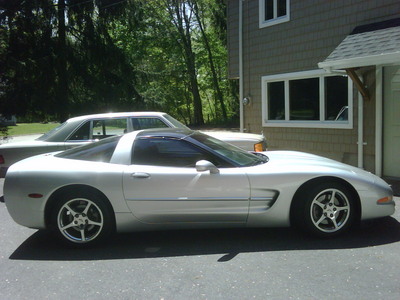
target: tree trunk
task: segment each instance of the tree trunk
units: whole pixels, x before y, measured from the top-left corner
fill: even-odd
[[[179,1],[174,1],[174,8],[177,20],[175,24],[182,40],[183,48],[184,46],[185,61],[189,77],[190,85],[191,92],[193,96],[194,116],[194,125],[204,125],[204,120],[202,110],[202,104],[199,89],[197,78],[197,74],[195,62],[195,53],[193,52],[191,39],[190,26],[190,19],[187,13],[186,6]],[[181,3],[183,6],[179,7]]]
[[[66,46],[66,37],[65,14],[65,0],[58,0],[58,42],[57,73],[58,77],[57,96],[59,104],[58,107],[58,117],[61,121],[65,121],[68,117],[69,106],[68,95],[68,82],[67,69]]]
[[[208,58],[212,75],[212,80],[214,89],[215,97],[217,98],[222,111],[223,118],[226,123],[227,119],[227,114],[225,105],[222,91],[221,90],[218,82],[218,78],[214,63],[213,55],[212,54],[211,49],[206,33],[205,33],[201,18],[200,19],[197,3],[195,2],[193,6],[193,8],[196,18],[198,22],[199,28],[201,32],[204,43],[204,45],[208,54]],[[217,111],[217,107],[215,107],[216,113]]]

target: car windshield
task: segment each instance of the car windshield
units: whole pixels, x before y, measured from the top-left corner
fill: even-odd
[[[119,141],[122,136],[116,136],[107,138],[97,142],[67,150],[55,155],[57,157],[70,159],[90,161],[103,162],[109,162]]]
[[[66,122],[63,123],[51,130],[47,132],[41,136],[36,139],[37,140],[44,141],[51,137],[52,136],[61,129],[68,123]]]
[[[172,123],[173,126],[177,128],[189,129],[189,128],[171,116],[167,114],[162,115],[171,123]]]
[[[231,161],[236,165],[240,167],[245,167],[257,165],[266,163],[269,159],[266,155],[262,154],[257,155],[246,151],[233,145],[217,139],[202,133],[197,132],[189,136],[194,139],[210,148],[222,156]]]

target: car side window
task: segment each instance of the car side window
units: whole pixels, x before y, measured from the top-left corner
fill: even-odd
[[[91,121],[88,121],[85,123],[80,127],[69,137],[68,141],[88,141],[90,138],[90,125]]]
[[[120,136],[116,136],[96,143],[91,143],[84,146],[78,147],[73,148],[55,155],[58,157],[69,159],[89,161],[109,163],[112,156],[120,139]]]
[[[126,134],[127,130],[127,120],[125,119],[107,119],[103,120],[93,120],[92,138],[95,139],[101,140],[101,139],[113,136]]]
[[[132,154],[132,164],[145,165],[165,166],[174,167],[195,167],[196,162],[200,160],[208,160],[215,163],[213,157],[209,154],[201,149],[190,143],[182,140],[161,138],[140,138],[134,142]]]
[[[139,130],[155,128],[165,128],[169,127],[169,126],[159,119],[154,117],[134,117],[136,118],[131,118],[132,124],[134,130]]]

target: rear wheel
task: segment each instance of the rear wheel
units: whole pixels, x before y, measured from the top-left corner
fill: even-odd
[[[112,233],[113,227],[113,222],[112,213],[107,204],[105,198],[98,195],[82,192],[78,193],[68,193],[58,200],[52,212],[52,223],[54,231],[60,240],[69,245],[81,247],[94,244],[102,241]]]
[[[296,197],[292,213],[294,218],[295,224],[299,226],[307,232],[320,237],[326,237],[338,235],[346,231],[353,224],[355,216],[355,201],[352,193],[342,184],[333,182],[319,184],[301,193]]]

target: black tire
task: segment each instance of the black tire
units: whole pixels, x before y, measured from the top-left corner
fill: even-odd
[[[87,191],[81,191],[73,192],[69,191],[57,199],[55,204],[51,213],[51,228],[60,241],[67,245],[75,247],[85,247],[97,244],[103,241],[113,233],[114,229],[114,218],[112,210],[108,204],[106,198],[98,193],[91,193]]]
[[[348,230],[354,223],[356,212],[355,200],[352,192],[343,184],[336,182],[328,182],[324,183],[320,183],[302,190],[296,195],[292,209],[293,225],[297,227],[309,234],[319,237],[329,237],[341,234]]]

